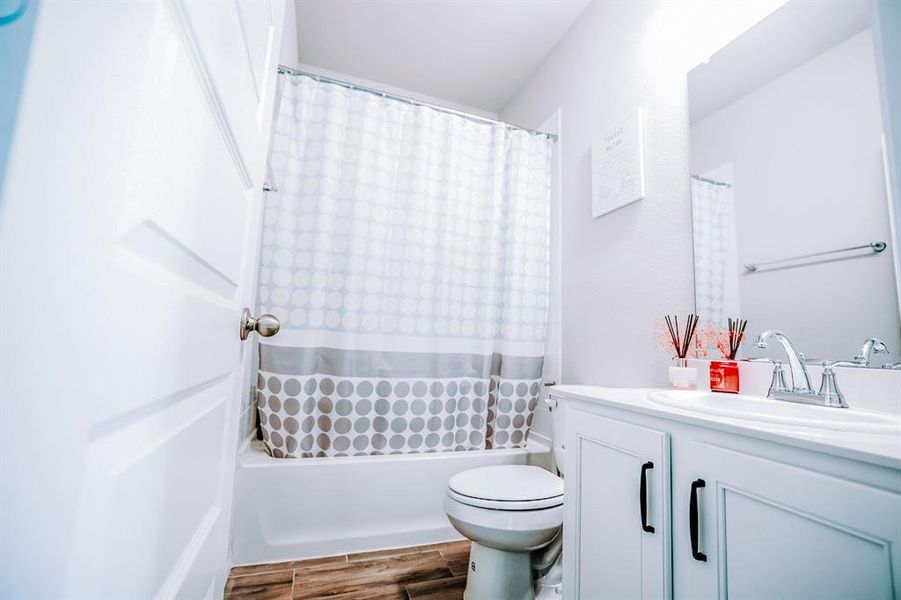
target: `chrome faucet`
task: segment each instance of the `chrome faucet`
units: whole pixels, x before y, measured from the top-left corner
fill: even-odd
[[[755,342],[755,346],[762,349],[768,347],[768,341],[772,338],[779,342],[782,346],[788,358],[792,382],[791,392],[804,393],[812,394],[812,390],[808,373],[802,355],[795,348],[788,338],[781,331],[773,330],[768,330],[760,334]]]
[[[754,345],[759,348],[766,348],[770,339],[774,339],[781,344],[788,358],[792,380],[791,388],[785,383],[781,362],[774,360],[774,368],[773,379],[767,396],[774,399],[800,403],[846,408],[848,406],[841,391],[838,386],[833,368],[847,363],[823,363],[824,370],[820,387],[818,392],[814,393],[811,386],[803,355],[797,351],[785,334],[779,331],[769,330],[760,334]]]
[[[854,361],[857,365],[864,366],[868,366],[873,355],[889,354],[889,351],[883,341],[877,338],[868,338],[863,344],[860,352],[854,357]]]

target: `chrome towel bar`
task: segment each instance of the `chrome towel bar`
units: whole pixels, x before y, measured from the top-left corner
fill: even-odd
[[[883,241],[875,241],[862,245],[832,250],[814,253],[788,258],[764,262],[744,264],[746,271],[750,273],[757,272],[759,268],[764,267],[811,258],[825,256],[858,250],[869,249],[875,254],[884,251],[888,245]]]

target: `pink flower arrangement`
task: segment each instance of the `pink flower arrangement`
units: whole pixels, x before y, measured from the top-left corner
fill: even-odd
[[[725,359],[729,359],[729,342],[728,329],[726,328],[714,326],[710,326],[711,332],[708,343],[719,351],[722,358]]]
[[[655,322],[654,335],[654,341],[657,348],[664,351],[673,358],[679,358],[677,353],[667,326],[663,319],[659,319]],[[707,347],[709,334],[704,327],[698,327],[696,330],[687,354],[686,358],[709,358],[709,352]]]
[[[709,324],[704,324],[698,328],[696,335],[698,350],[698,354],[697,358],[711,358],[711,349],[715,348],[720,349],[720,343],[724,336],[723,328]]]
[[[687,357],[698,359],[706,359],[717,353],[724,359],[729,359],[730,344],[728,328],[713,324],[705,323],[697,327]],[[654,337],[655,346],[674,358],[678,358],[666,324],[661,318],[655,322]]]

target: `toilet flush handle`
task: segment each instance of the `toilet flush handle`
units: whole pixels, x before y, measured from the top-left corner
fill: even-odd
[[[557,399],[552,397],[548,394],[544,399],[544,401],[549,411],[553,411],[554,409],[558,407],[558,403]],[[552,387],[556,385],[556,381],[549,381],[542,384],[547,388]]]

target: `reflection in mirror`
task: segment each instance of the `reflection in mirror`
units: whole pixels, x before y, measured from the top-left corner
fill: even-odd
[[[730,317],[748,318],[748,342],[767,329],[781,329],[809,359],[853,359],[867,338],[882,338],[891,353],[872,356],[870,367],[901,361],[901,322],[894,274],[892,237],[884,171],[879,89],[867,2],[792,0],[689,73],[692,191],[696,311],[708,320],[722,325]],[[763,355],[747,343],[746,355]]]

